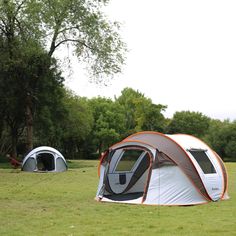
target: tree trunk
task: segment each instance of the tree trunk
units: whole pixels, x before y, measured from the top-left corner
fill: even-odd
[[[33,149],[33,116],[31,106],[31,99],[30,95],[27,96],[26,107],[26,125],[27,139],[26,144],[27,142],[27,151],[29,151]]]
[[[99,158],[101,156],[103,143],[101,140],[98,147]]]

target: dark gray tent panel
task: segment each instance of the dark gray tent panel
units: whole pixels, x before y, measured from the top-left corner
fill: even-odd
[[[67,165],[66,167],[65,162],[62,158],[58,157],[56,160],[56,168],[58,172],[62,172],[67,170]]]
[[[26,171],[30,171],[35,170],[37,166],[35,158],[29,157],[31,158],[28,158],[25,162],[23,168],[22,166],[22,170]]]

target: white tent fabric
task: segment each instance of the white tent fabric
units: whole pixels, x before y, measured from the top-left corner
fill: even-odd
[[[166,166],[159,169],[152,170],[152,175],[150,181],[147,197],[144,204],[152,204],[154,203],[160,205],[187,205],[198,204],[202,203],[207,202],[200,194],[192,184],[189,180],[177,166]]]
[[[194,148],[200,150],[205,150],[205,152],[216,170],[216,173],[210,174],[204,174],[204,173],[196,160],[192,154],[188,152],[189,156],[197,169],[200,176],[207,190],[207,191],[213,200],[216,201],[220,198],[221,194],[223,191],[224,183],[223,174],[221,170],[221,166],[218,164],[218,160],[215,158],[214,153],[205,143],[198,139],[192,136],[188,135],[183,135],[177,134],[179,135],[168,135],[186,150],[190,150]]]
[[[216,153],[202,141],[192,136],[183,134],[173,135],[166,135],[155,132],[141,132],[130,136],[117,144],[113,145],[105,154],[100,161],[99,169],[100,175],[96,199],[100,201],[138,204],[161,205],[192,205],[205,203],[229,198],[227,191],[227,175],[225,167],[222,161]]]
[[[24,159],[22,163],[22,171],[37,172],[62,172],[67,170],[67,164],[65,159],[61,153],[57,150],[54,148],[46,146],[42,146],[34,149],[27,154]]]

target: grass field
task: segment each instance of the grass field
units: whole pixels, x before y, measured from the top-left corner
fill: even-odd
[[[5,164],[0,164],[0,235],[20,236],[35,235],[51,236],[52,235],[65,235],[69,236],[82,235],[147,235],[215,235],[236,235],[236,163],[226,163],[229,174],[229,190],[230,200],[196,206],[184,207],[150,206],[104,203],[98,203],[94,199],[96,193],[98,180],[97,173],[97,161],[75,161],[69,163],[70,168],[67,172],[61,173],[28,173],[12,169]]]

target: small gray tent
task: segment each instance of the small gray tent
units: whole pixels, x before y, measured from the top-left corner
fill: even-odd
[[[22,171],[35,172],[62,172],[67,170],[67,164],[65,159],[61,153],[57,150],[51,147],[43,146],[34,149],[27,154],[22,163]]]

